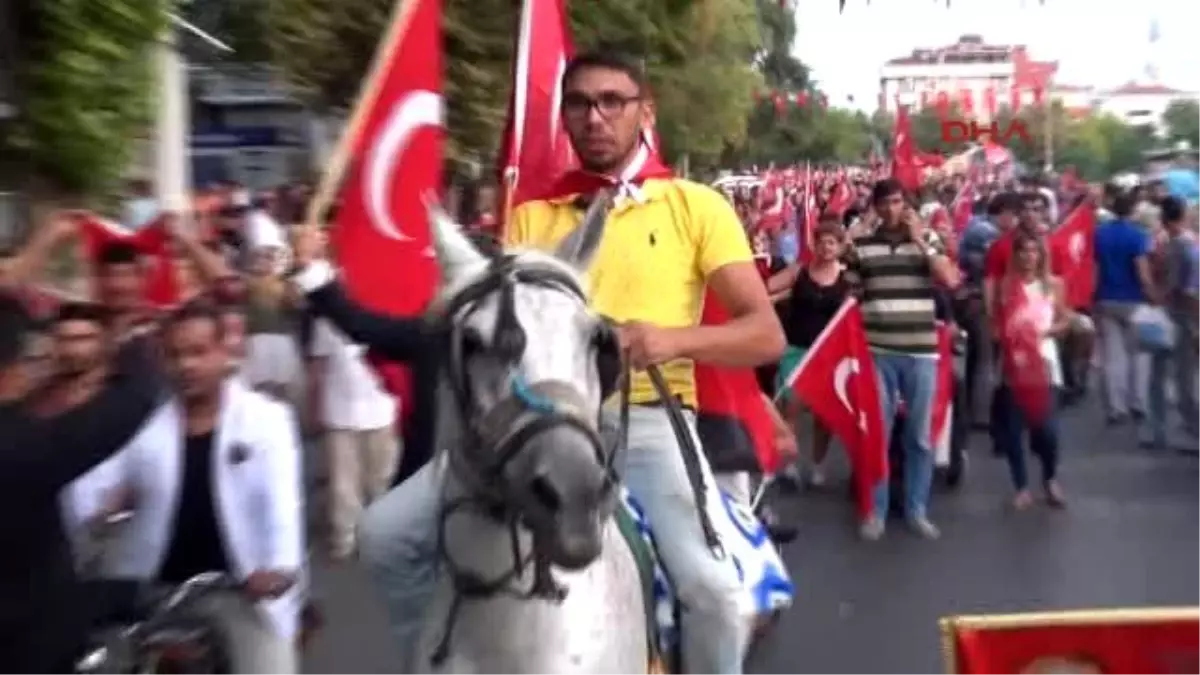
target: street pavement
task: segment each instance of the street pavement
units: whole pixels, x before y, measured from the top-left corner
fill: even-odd
[[[1010,492],[1005,463],[991,455],[985,434],[974,433],[966,479],[958,493],[936,493],[930,514],[943,530],[940,541],[918,540],[895,521],[884,540],[870,544],[856,540],[851,503],[842,487],[776,498],[776,502],[800,527],[799,537],[783,551],[799,590],[797,601],[753,652],[746,667],[750,672],[827,673],[942,673],[937,620],[946,615],[1093,608],[1196,605],[1200,600],[1200,518],[1197,459],[1138,448],[1132,427],[1107,428],[1093,400],[1063,413],[1061,478],[1070,500],[1066,511],[1053,511],[1043,505],[1019,514],[1005,508]],[[352,562],[332,565],[318,554],[314,574],[327,624],[304,658],[307,673],[386,673],[398,670],[379,596]],[[1031,478],[1038,473],[1031,457]]]

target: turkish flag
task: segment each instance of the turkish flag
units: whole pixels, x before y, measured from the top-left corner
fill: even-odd
[[[442,0],[402,0],[377,51],[374,69],[349,125],[352,162],[340,191],[340,202],[331,235],[347,292],[356,302],[378,313],[409,317],[420,313],[432,297],[440,274],[433,254],[423,194],[441,190],[444,106],[442,91]],[[387,389],[404,404],[412,389],[407,368],[391,366],[377,369]],[[414,406],[402,405],[402,411],[410,411]]]
[[[840,216],[850,207],[853,201],[853,194],[845,178],[842,178],[835,186],[830,196],[826,206],[825,212],[829,214],[834,214]]]
[[[1094,239],[1096,224],[1096,214],[1094,206],[1086,200],[1070,213],[1064,221],[1048,238],[1051,267],[1054,274],[1062,279],[1067,305],[1076,310],[1091,308],[1096,284],[1096,269]]]
[[[77,216],[86,257],[94,265],[104,248],[113,243],[123,242],[134,246],[142,256],[146,269],[144,280],[144,290],[147,303],[153,307],[169,307],[178,302],[179,295],[178,282],[170,245],[172,240],[166,218],[173,217],[162,213],[153,221],[135,232],[126,229],[119,224],[92,213],[82,213]]]
[[[751,451],[757,459],[764,474],[773,474],[780,469],[782,461],[775,442],[774,427],[754,370],[749,368],[732,368],[696,363],[694,369],[698,409],[706,435],[705,443],[712,442],[715,435],[724,443],[733,445],[722,450],[741,457]],[[700,325],[719,325],[729,320],[729,314],[712,291],[706,290]]]
[[[856,300],[850,299],[840,308],[795,369],[784,378],[786,385],[843,444],[849,456],[856,481],[856,494],[860,517],[867,517],[873,510],[872,492],[875,486],[887,477],[886,440],[884,436],[880,391],[874,363],[868,347],[861,311]]]
[[[951,428],[952,410],[954,394],[953,352],[954,334],[954,327],[943,322],[938,322],[937,334],[938,340],[936,386],[930,420],[930,437],[934,446],[940,446],[946,441]]]
[[[506,200],[514,207],[539,196],[576,162],[560,113],[563,71],[574,49],[564,0],[523,0],[516,43],[512,93],[506,130],[500,155],[502,184],[509,193]]]
[[[912,137],[911,121],[906,108],[902,105],[898,110],[894,127],[892,157],[892,174],[902,185],[905,189],[914,192],[920,189],[922,181],[918,164],[916,158],[916,150]]]
[[[1031,299],[1019,281],[1009,278],[1004,281],[1001,291],[1002,302],[999,314],[1002,328],[1000,342],[1002,374],[1005,382],[1012,392],[1014,401],[1031,426],[1040,424],[1047,419],[1052,403],[1051,398],[1049,370],[1040,350],[1041,335],[1039,315],[1053,309],[1044,305],[1048,301]]]
[[[1030,673],[1142,673],[1159,675],[1200,672],[1200,612],[1193,608],[1161,608],[1063,612],[1029,615],[959,617],[943,620],[943,627],[950,650],[950,672],[973,674]]]

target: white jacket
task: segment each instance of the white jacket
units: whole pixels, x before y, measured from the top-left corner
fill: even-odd
[[[259,603],[260,610],[281,637],[292,638],[296,632],[306,579],[304,532],[305,523],[301,476],[301,447],[294,418],[289,408],[245,387],[237,378],[225,382],[212,459],[214,508],[232,573],[241,580],[256,570],[278,570],[298,574],[298,583],[283,597]],[[135,495],[134,516],[105,542],[100,574],[107,577],[153,579],[164,561],[172,538],[180,495],[185,432],[179,402],[173,399],[158,409],[125,448],[74,483],[69,500],[77,523],[97,515],[104,495],[120,485],[131,489]]]

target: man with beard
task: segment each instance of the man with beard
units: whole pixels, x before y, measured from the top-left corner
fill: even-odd
[[[3,440],[0,462],[0,533],[0,598],[0,663],[13,672],[70,672],[84,645],[88,615],[74,575],[72,555],[63,531],[60,494],[66,485],[124,445],[150,413],[156,401],[156,387],[150,386],[140,360],[121,361],[112,375],[105,359],[94,359],[96,344],[104,341],[98,310],[90,305],[64,305],[53,326],[69,367],[57,375],[62,392],[49,415],[36,415],[24,398],[0,399],[0,436]],[[27,315],[11,302],[1,301],[0,312],[0,380],[15,370],[24,368],[29,328]]]

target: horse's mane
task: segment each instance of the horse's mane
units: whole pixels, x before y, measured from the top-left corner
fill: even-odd
[[[463,273],[457,274],[455,279],[448,283],[440,285],[434,298],[429,307],[428,313],[432,316],[440,315],[449,302],[465,289],[475,284],[488,274],[495,256],[487,256],[476,266]],[[511,256],[519,267],[549,269],[575,281],[581,288],[585,287],[579,272],[573,266],[546,252],[527,248],[518,248],[501,251],[499,255]]]

